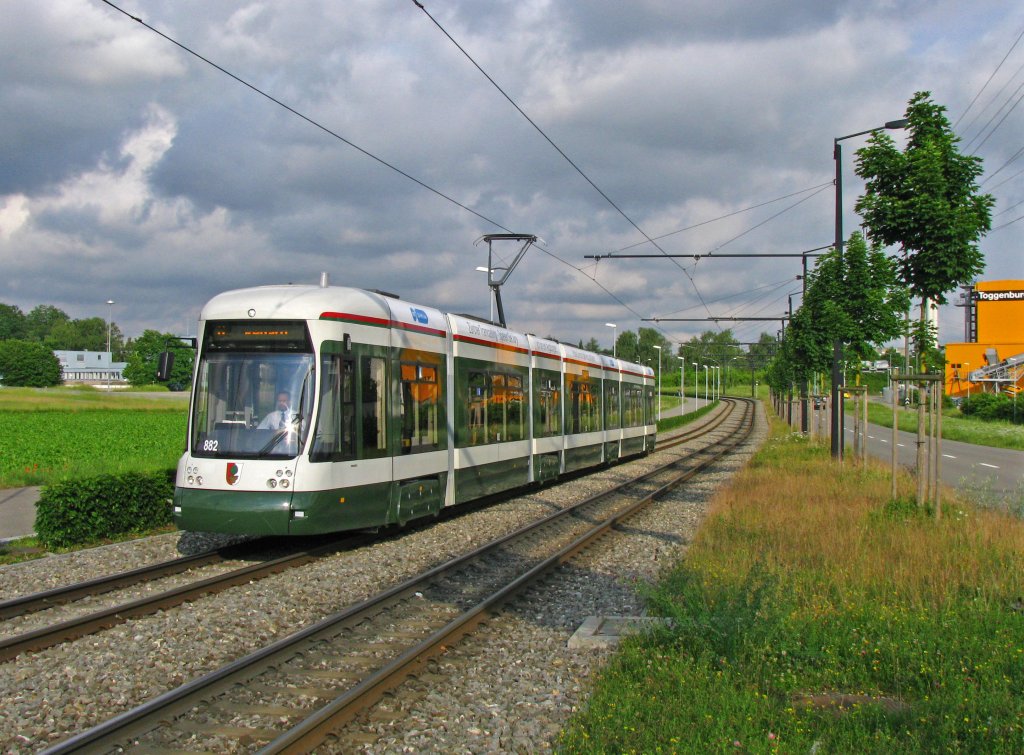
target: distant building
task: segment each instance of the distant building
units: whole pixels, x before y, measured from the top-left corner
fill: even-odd
[[[54,354],[60,363],[62,371],[62,378],[65,383],[83,383],[124,382],[123,371],[127,362],[113,362],[111,352],[74,351],[56,350]]]
[[[976,283],[965,287],[958,305],[965,308],[965,341],[961,343],[946,343],[945,393],[952,397],[964,397],[970,392],[1002,392],[1012,396],[1024,390],[1024,280],[999,280]]]

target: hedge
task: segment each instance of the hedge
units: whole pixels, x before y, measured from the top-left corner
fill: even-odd
[[[157,472],[133,472],[64,481],[45,486],[42,490],[36,508],[35,531],[40,542],[48,548],[60,548],[109,538],[123,533],[138,532],[166,525],[172,521],[172,506],[174,470]]]

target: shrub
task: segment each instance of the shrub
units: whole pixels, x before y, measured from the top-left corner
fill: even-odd
[[[1005,394],[985,393],[972,394],[969,401],[965,399],[960,405],[960,410],[963,415],[990,421],[999,420],[1014,421],[1016,416],[1016,423],[1024,423],[1024,400],[1020,406],[1015,408],[1013,399]]]
[[[134,472],[63,481],[43,487],[37,506],[35,528],[39,540],[47,547],[58,548],[109,538],[120,534],[141,531],[170,524],[172,516],[170,500],[173,496],[174,471],[144,473]]]
[[[18,340],[0,341],[0,380],[7,386],[34,387],[45,387],[58,385],[62,383],[60,363],[56,356],[42,344]]]

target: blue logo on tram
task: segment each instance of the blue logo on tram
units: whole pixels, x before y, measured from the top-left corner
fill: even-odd
[[[428,316],[426,312],[420,309],[416,308],[410,307],[411,316],[414,322],[422,324],[428,324]]]

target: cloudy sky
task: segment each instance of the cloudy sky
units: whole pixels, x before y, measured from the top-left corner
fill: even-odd
[[[148,328],[191,334],[203,302],[224,289],[281,282],[316,282],[324,270],[335,284],[384,289],[448,311],[487,313],[486,246],[473,244],[483,234],[509,230],[541,236],[542,248],[529,251],[502,291],[509,327],[568,340],[612,340],[606,321],[634,331],[648,317],[777,317],[799,287],[800,259],[592,260],[588,254],[657,252],[644,233],[670,253],[795,253],[827,245],[834,239],[833,139],[900,118],[915,91],[930,90],[963,136],[962,150],[985,158],[984,189],[998,198],[992,231],[982,244],[988,267],[981,279],[1024,278],[1024,106],[1024,39],[1024,4],[1002,0],[733,0],[561,0],[423,1],[429,16],[411,0],[248,2],[181,0],[124,0],[117,6],[301,114],[304,120],[99,0],[0,0],[4,22],[0,29],[0,300],[24,309],[50,303],[79,318],[109,314],[128,337]],[[858,226],[852,205],[862,186],[852,168],[862,136],[842,142],[846,231]],[[940,341],[962,340],[962,309],[942,309]],[[716,326],[702,322],[663,322],[658,326],[675,342]],[[778,329],[776,322],[729,325],[741,341]],[[551,140],[546,139],[443,33],[441,26]]]

